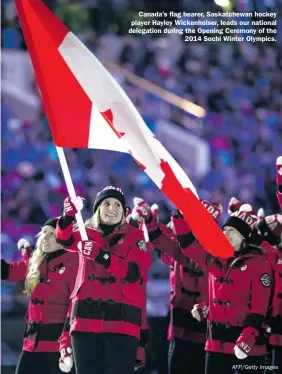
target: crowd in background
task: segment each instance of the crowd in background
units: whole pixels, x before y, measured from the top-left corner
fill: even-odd
[[[282,135],[282,62],[281,41],[274,44],[231,43],[205,44],[184,43],[178,35],[156,38],[149,35],[137,38],[127,35],[128,21],[135,15],[134,11],[126,12],[126,2],[96,2],[91,0],[73,4],[46,1],[98,57],[105,57],[134,73],[206,109],[208,115],[199,123],[180,110],[137,87],[118,75],[116,77],[134,103],[147,124],[154,131],[158,121],[166,119],[196,134],[209,142],[211,149],[211,170],[202,180],[192,180],[197,189],[202,192],[202,197],[220,201],[226,207],[228,200],[233,196],[253,204],[257,209],[263,206],[268,214],[279,210],[275,195],[275,173],[274,162],[281,153]],[[49,217],[61,214],[62,201],[68,195],[46,118],[43,111],[36,122],[20,121],[8,110],[2,98],[2,194],[2,249],[7,260],[20,259],[15,244],[22,235],[32,240],[39,227]],[[152,203],[159,203],[163,222],[168,222],[171,206],[160,192],[129,156],[112,152],[67,149],[66,154],[77,194],[86,198],[86,208],[83,214],[85,219],[91,214],[93,197],[106,185],[117,185],[124,189],[129,202],[137,195]],[[26,48],[10,1],[2,3],[3,48]],[[139,6],[136,0],[135,9]]]

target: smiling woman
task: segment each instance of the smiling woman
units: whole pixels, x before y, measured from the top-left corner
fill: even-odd
[[[142,231],[128,224],[125,219],[126,213],[126,200],[121,189],[112,186],[108,186],[98,193],[94,201],[92,217],[87,220],[85,225],[89,240],[81,242],[80,233],[74,225],[75,214],[84,207],[81,198],[66,198],[64,205],[64,215],[58,219],[56,234],[57,241],[69,251],[80,251],[80,265],[75,287],[71,296],[72,304],[71,324],[70,329],[76,365],[77,374],[93,374],[93,366],[98,374],[108,372],[119,374],[132,374],[136,363],[138,342],[141,336],[142,312],[145,302],[144,281],[147,277],[147,273],[152,261],[151,256],[147,249]]]
[[[73,365],[73,360],[69,354],[68,366],[60,360],[60,350],[67,348],[71,345],[69,332],[65,330],[65,322],[70,302],[69,303],[70,294],[74,284],[78,267],[78,256],[74,253],[69,253],[64,250],[56,243],[55,236],[55,231],[57,218],[47,220],[43,226],[42,230],[38,233],[36,246],[31,256],[23,255],[23,261],[7,263],[5,260],[1,259],[1,279],[11,282],[20,281],[25,281],[25,288],[24,292],[30,297],[28,309],[26,317],[27,321],[24,335],[22,352],[16,370],[16,374],[48,374],[50,373],[57,374],[61,373],[60,369],[65,372],[74,372]],[[17,245],[25,245],[27,242],[22,238]],[[58,341],[61,336],[60,344]]]

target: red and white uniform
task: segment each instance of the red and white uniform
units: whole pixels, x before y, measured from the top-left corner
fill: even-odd
[[[75,286],[72,295],[72,307],[70,325],[70,331],[80,331],[98,333],[118,333],[133,336],[139,339],[142,322],[142,310],[144,306],[144,296],[143,283],[147,278],[147,272],[152,262],[151,254],[147,250],[142,231],[126,224],[123,228],[101,239],[101,246],[111,254],[111,265],[107,268],[94,261],[79,255],[79,268]],[[56,237],[65,248],[76,251],[80,240],[79,230],[73,230],[73,223],[64,228],[60,228],[59,220],[56,231]],[[97,231],[90,228],[86,228],[89,240],[97,240]],[[130,273],[133,268],[138,270],[138,277],[130,281]]]
[[[70,296],[73,289],[78,268],[78,254],[67,252],[64,250],[59,250],[47,255],[40,267],[40,281],[36,286],[30,297],[26,319],[27,320],[23,343],[23,351],[36,352],[59,352],[59,345],[58,340],[63,331],[64,324],[70,303]],[[24,261],[20,262],[8,263],[8,276],[6,280],[10,282],[25,280],[26,276],[28,263]],[[68,340],[70,346],[70,338],[68,333],[66,333],[66,340]]]

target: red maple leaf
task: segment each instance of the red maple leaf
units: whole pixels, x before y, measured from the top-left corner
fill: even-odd
[[[100,112],[101,114],[107,122],[118,137],[120,138],[126,134],[121,132],[120,132],[114,127],[113,120],[113,113],[111,109],[109,109],[103,112]]]

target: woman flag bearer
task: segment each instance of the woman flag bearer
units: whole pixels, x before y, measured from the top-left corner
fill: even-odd
[[[36,246],[30,258],[25,257],[27,251],[29,254],[29,242],[21,240],[17,243],[20,250],[26,248],[25,254],[22,252],[25,261],[14,263],[8,263],[2,259],[1,262],[1,279],[6,280],[11,282],[25,280],[25,291],[30,297],[27,315],[27,319],[22,351],[15,374],[60,374],[60,369],[64,372],[70,372],[73,365],[73,361],[71,351],[71,343],[69,333],[64,330],[64,323],[70,303],[69,299],[74,286],[78,265],[78,254],[66,252],[56,243],[55,236],[55,231],[57,219],[49,219],[43,226],[39,234]],[[63,350],[68,349],[68,359],[64,363],[65,355],[61,359],[59,349]],[[62,333],[64,336],[64,341],[59,345],[58,341]]]
[[[70,322],[70,328],[77,374],[92,374],[95,367],[95,374],[132,374],[135,365],[137,347],[140,336],[144,300],[143,279],[147,279],[147,273],[152,261],[151,256],[147,248],[142,231],[126,223],[126,200],[121,189],[110,186],[98,193],[95,199],[93,209],[93,215],[86,223],[86,229],[89,240],[81,241],[79,232],[74,226],[75,213],[83,208],[79,205],[81,198],[66,198],[64,205],[64,213],[57,223],[56,235],[58,242],[68,250],[79,252],[79,268],[75,287],[71,297],[72,303]]]

